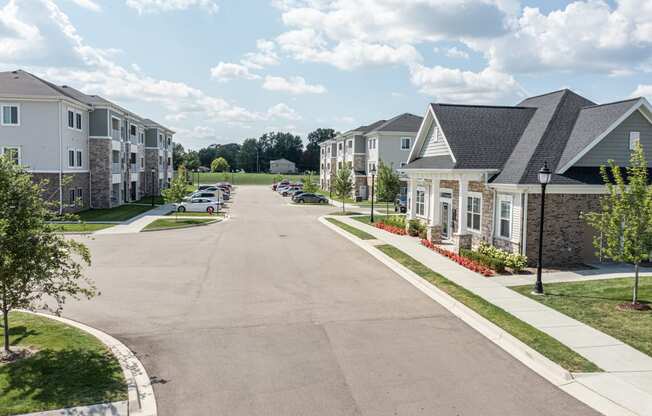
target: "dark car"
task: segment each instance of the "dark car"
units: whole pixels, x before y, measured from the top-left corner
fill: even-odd
[[[293,186],[289,188],[282,191],[281,195],[285,197],[288,196],[292,196],[294,192],[303,190],[302,189],[302,188],[297,186]]]
[[[328,203],[328,199],[321,195],[310,193],[299,193],[292,198],[293,202],[300,203]]]
[[[394,202],[394,210],[395,212],[406,213],[407,209],[407,195],[405,194],[400,194],[402,195],[397,196]]]

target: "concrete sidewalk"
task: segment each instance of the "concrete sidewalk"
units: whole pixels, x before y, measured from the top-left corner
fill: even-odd
[[[592,264],[590,268],[577,270],[545,272],[541,275],[545,283],[550,283],[574,282],[607,279],[620,278],[633,275],[633,266],[629,265],[615,264]],[[496,276],[491,279],[505,286],[519,286],[523,285],[534,284],[536,277],[535,273],[526,275],[522,274],[520,275],[510,275]],[[640,276],[652,276],[652,268],[646,267],[641,267]]]
[[[365,231],[378,239],[396,247],[443,276],[478,295],[534,327],[558,340],[603,369],[604,373],[574,374],[575,380],[582,385],[618,405],[621,411],[615,411],[609,414],[636,415],[652,415],[652,358],[612,337],[517,293],[492,278],[486,278],[467,269],[421,245],[417,238],[392,234],[347,217],[338,217],[338,220]],[[363,241],[362,244],[378,244]]]
[[[165,205],[161,205],[118,225],[95,232],[94,235],[107,234],[119,234],[138,233],[146,226],[155,220],[174,210],[174,208],[170,203]]]

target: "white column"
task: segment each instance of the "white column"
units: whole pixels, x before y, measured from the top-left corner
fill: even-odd
[[[459,191],[458,214],[458,228],[457,232],[460,236],[466,234],[467,228],[467,200],[468,182],[465,177],[461,177],[459,181]]]
[[[435,175],[432,180],[430,199],[430,226],[438,225],[441,223],[440,216],[440,206],[439,201],[440,189],[439,178]]]
[[[407,219],[415,219],[415,205],[414,201],[415,197],[415,181],[412,177],[408,179],[407,199],[406,203],[407,207]]]

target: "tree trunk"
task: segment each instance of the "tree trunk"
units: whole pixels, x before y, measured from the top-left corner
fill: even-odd
[[[3,310],[3,319],[4,341],[4,350],[7,354],[11,352],[9,342],[9,328],[8,313],[10,313],[6,310]]]
[[[342,205],[343,213],[344,215],[346,211],[345,210],[345,202],[343,197],[342,201]]]
[[[632,304],[637,304],[638,298],[639,275],[639,263],[635,263],[635,277],[633,291],[633,295]]]

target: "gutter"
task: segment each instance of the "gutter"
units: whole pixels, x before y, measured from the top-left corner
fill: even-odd
[[[62,215],[63,211],[63,195],[62,182],[63,176],[62,153],[62,115],[63,117],[62,108],[63,100],[59,100],[58,134],[59,134],[59,215]]]

